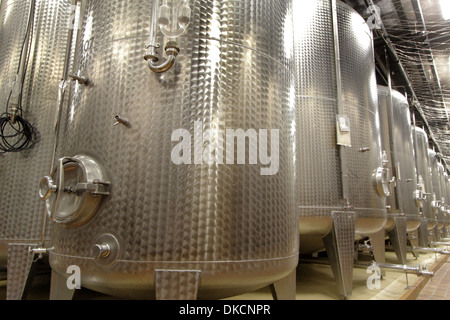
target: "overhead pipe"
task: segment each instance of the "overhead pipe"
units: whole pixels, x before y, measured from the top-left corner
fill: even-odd
[[[419,113],[429,133],[429,136],[436,148],[437,148],[438,152],[442,154],[442,150],[437,142],[429,124],[423,111],[420,107],[419,103],[413,87],[405,70],[398,55],[397,56],[396,50],[389,39],[389,34],[381,21],[381,33],[379,33],[380,37],[392,58],[391,62],[397,66],[399,73],[403,80],[406,86],[407,93],[411,96],[415,110]],[[368,8],[375,6],[373,0],[365,0],[366,4]],[[375,29],[374,32],[378,32]]]
[[[429,61],[431,64],[431,70],[436,81],[438,88],[439,93],[441,96],[448,123],[450,121],[449,114],[447,109],[439,76],[437,68],[433,54],[431,49],[430,42],[428,35],[425,21],[422,8],[420,2],[417,0],[411,0],[412,5],[417,19],[421,25],[423,29],[424,38],[425,38],[424,44],[428,47]]]

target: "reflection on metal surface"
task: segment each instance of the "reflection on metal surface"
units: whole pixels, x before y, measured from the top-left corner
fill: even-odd
[[[335,46],[330,1],[315,0],[317,1],[294,2],[294,12],[295,54],[297,78],[297,100],[298,138],[297,149],[299,189],[300,233],[309,237],[303,237],[301,252],[315,251],[322,248],[321,237],[329,233],[331,226],[331,211],[354,207],[356,212],[355,233],[360,234],[374,233],[384,226],[386,219],[385,199],[378,194],[377,188],[374,184],[374,172],[382,166],[379,125],[375,73],[373,46],[373,42],[368,28],[363,19],[353,10],[341,2],[337,1],[337,16],[339,39],[340,63],[336,65]],[[338,132],[351,134],[351,147],[344,147],[341,153],[336,143],[336,119],[338,119]],[[335,69],[339,64],[341,68],[342,96],[342,109],[341,113],[336,106],[339,96],[338,91],[339,85]],[[314,234],[318,239],[319,247],[309,245],[310,239]]]
[[[58,97],[58,85],[62,73],[67,35],[66,28],[70,10],[71,0],[58,1],[36,0],[35,4],[34,21],[31,25],[33,30],[30,35],[29,52],[29,57],[24,68],[25,79],[23,85],[23,112],[26,119],[32,123],[35,134],[35,146],[23,153],[4,154],[0,159],[0,170],[3,181],[0,186],[0,247],[4,248],[3,243],[24,243],[49,241],[50,227],[45,223],[46,217],[43,206],[37,195],[37,185],[42,177],[49,174],[48,169],[52,152],[54,130],[55,107]],[[5,111],[9,91],[4,89],[10,87],[12,80],[16,77],[20,62],[21,51],[27,29],[27,18],[29,14],[31,1],[17,0],[2,0],[0,12],[0,109]],[[10,268],[10,276],[14,277],[15,268]]]
[[[389,211],[390,215],[405,214],[408,220],[407,225],[407,231],[412,232],[418,229],[420,225],[420,204],[422,196],[418,191],[415,156],[414,142],[412,129],[411,116],[407,99],[397,91],[391,90],[387,87],[378,86],[379,113],[381,126],[382,140],[382,147],[386,151],[388,162],[388,167],[396,183],[388,199]],[[392,223],[388,223],[386,232],[390,232],[392,227]]]
[[[86,224],[69,229],[61,225],[55,226],[54,249],[50,254],[50,262],[55,274],[64,274],[68,265],[79,265],[82,270],[82,284],[87,288],[127,298],[167,297],[161,290],[175,290],[168,293],[172,297],[220,298],[263,287],[287,277],[296,268],[298,252],[298,217],[295,210],[294,120],[292,41],[285,27],[292,24],[291,1],[277,0],[207,1],[187,0],[193,18],[184,34],[176,39],[179,50],[175,65],[163,74],[149,72],[142,60],[143,41],[149,33],[149,20],[154,12],[148,1],[91,0],[87,2],[78,45],[74,74],[83,75],[95,84],[91,87],[71,83],[72,93],[69,104],[64,105],[58,154],[59,158],[88,155],[100,163],[111,184],[110,192]],[[202,132],[223,128],[279,130],[280,163],[278,174],[271,176],[261,176],[261,165],[175,165],[171,160],[171,152],[174,146],[171,137],[174,130],[183,129],[193,133],[197,122],[202,124]],[[171,287],[167,287],[164,279],[180,270],[201,270],[201,281],[197,293],[196,276],[177,274]],[[116,255],[111,242],[96,239],[103,234],[112,234],[120,240],[120,251],[110,264],[101,264]],[[173,39],[158,32],[155,45],[167,46]],[[110,124],[112,119],[133,123],[124,131]],[[105,253],[107,243],[112,251],[105,257],[97,257]],[[64,192],[67,202],[76,195]],[[187,287],[177,287],[177,283],[185,283]],[[154,270],[162,270],[158,277]]]

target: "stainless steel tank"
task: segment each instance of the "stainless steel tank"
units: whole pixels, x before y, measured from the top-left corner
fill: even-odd
[[[348,262],[342,269],[337,261],[333,268],[342,294],[346,295],[350,293],[354,245],[353,241],[383,229],[387,219],[385,193],[388,186],[386,171],[383,167],[380,139],[373,42],[371,31],[361,16],[347,5],[339,1],[316,0],[312,1],[296,1],[294,5],[294,34],[297,81],[296,87],[298,128],[297,132],[298,188],[300,223],[300,254],[312,253],[327,247],[327,241],[322,241],[329,235],[341,244],[329,244],[327,251],[331,260],[333,256],[341,257]],[[338,248],[335,253],[330,252],[331,247]]]
[[[68,276],[67,271],[72,264],[81,268],[81,286],[100,292],[126,298],[220,298],[254,290],[278,281],[295,272],[298,259],[298,218],[295,208],[295,106],[292,61],[292,1],[278,0],[200,1],[161,1],[157,15],[150,1],[87,0],[83,11],[81,32],[77,46],[74,72],[77,76],[69,107],[63,112],[61,137],[55,175],[46,178],[49,187],[45,195],[48,211],[55,225],[50,261],[55,279]],[[224,164],[219,163],[220,148],[215,148],[216,161],[206,162],[207,142],[223,143],[226,131],[240,129],[250,135],[249,139],[230,139],[225,145],[233,157]],[[158,16],[159,61],[149,54],[143,59],[148,40],[150,21],[153,14]],[[234,148],[247,147],[246,164],[239,164]],[[184,33],[173,42],[172,33],[185,26],[190,12],[191,20]],[[164,68],[155,67],[162,59],[164,47],[168,55]],[[248,150],[259,150],[259,159],[252,164],[254,153]],[[268,174],[263,171],[272,165],[274,171]],[[180,143],[189,146],[180,152]],[[270,149],[274,152],[270,163]],[[264,129],[270,134],[264,138]]]
[[[382,137],[382,146],[393,180],[391,186],[391,190],[390,195],[387,199],[388,213],[388,222],[385,227],[387,233],[395,227],[394,216],[406,216],[407,220],[406,227],[406,232],[410,233],[417,230],[420,224],[420,217],[421,195],[417,185],[415,155],[412,131],[411,116],[408,100],[400,93],[394,90],[391,91],[388,87],[378,86],[379,109]]]
[[[444,164],[443,166],[442,162],[438,161],[439,182],[441,187],[440,208],[438,215],[438,229],[441,230],[445,225],[445,214],[447,202],[447,191],[446,186],[447,188],[446,180],[448,180],[448,175],[445,171]]]
[[[388,218],[385,228],[386,233],[389,237],[400,264],[407,264],[407,254],[406,249],[408,240],[407,235],[418,230],[421,223],[420,211],[422,194],[418,187],[416,171],[416,164],[412,131],[411,116],[408,100],[400,93],[388,87],[378,86],[379,111],[381,130],[381,141],[385,165],[388,169],[390,173],[390,192],[387,198]]]
[[[429,149],[428,154],[429,152],[430,167],[432,179],[433,189],[432,201],[433,213],[436,215],[437,225],[434,232],[435,241],[439,238],[438,235],[443,226],[442,211],[442,190],[440,174],[443,170],[439,167],[442,166],[439,161],[438,156],[434,150]]]
[[[447,173],[446,187],[447,191],[447,205],[444,216],[445,226],[446,227],[448,228],[450,225],[450,180]],[[446,237],[448,238],[448,230],[445,230],[446,234],[447,233]]]
[[[422,212],[427,221],[427,229],[430,231],[436,227],[436,216],[433,207],[433,188],[430,163],[429,159],[428,146],[429,142],[427,133],[422,128],[414,127],[413,132],[415,144],[415,155],[417,162],[417,174],[418,178],[417,180],[422,189],[422,193],[424,197],[422,201]]]
[[[8,100],[12,103],[13,90],[20,88],[20,77],[14,82],[22,61],[24,65],[24,73],[18,72],[24,75],[22,101],[23,117],[32,125],[34,132],[34,143],[32,147],[20,152],[5,153],[0,156],[0,175],[2,179],[0,186],[0,254],[5,260],[8,243],[19,243],[41,242],[49,239],[49,228],[45,226],[45,214],[43,205],[36,196],[38,191],[37,184],[42,176],[49,173],[53,144],[55,116],[55,107],[58,95],[58,85],[62,73],[67,35],[67,24],[71,1],[27,0],[3,0],[1,5],[0,20],[0,105],[2,113],[6,111]],[[29,17],[31,17],[29,42],[25,42]],[[13,274],[14,270],[10,269],[8,274]]]

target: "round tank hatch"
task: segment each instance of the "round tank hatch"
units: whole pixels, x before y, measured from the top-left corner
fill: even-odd
[[[100,204],[103,197],[109,195],[108,188],[110,183],[106,181],[99,164],[92,158],[85,156],[76,156],[74,157],[64,157],[59,160],[59,164],[51,176],[46,176],[41,180],[39,192],[40,198],[46,202],[47,213],[52,221],[70,228],[78,227],[88,222],[96,212]]]
[[[375,171],[374,176],[374,181],[376,189],[380,197],[386,198],[385,197],[390,197],[390,185],[389,174],[389,170],[385,168],[379,168]]]

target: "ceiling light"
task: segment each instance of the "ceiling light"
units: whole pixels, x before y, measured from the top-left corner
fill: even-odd
[[[439,0],[443,16],[443,17],[445,20],[449,20],[450,18],[450,1],[448,0]]]

